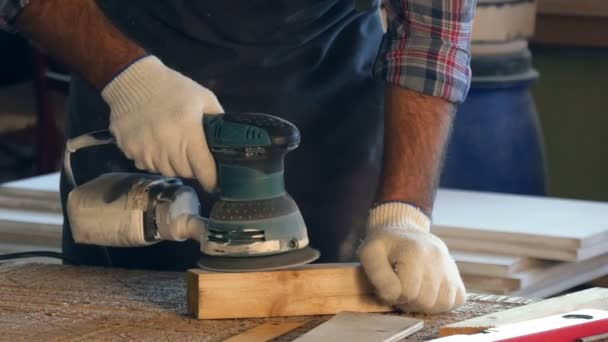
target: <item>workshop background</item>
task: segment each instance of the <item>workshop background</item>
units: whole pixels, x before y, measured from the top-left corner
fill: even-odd
[[[527,46],[531,55],[531,69],[539,74],[529,80],[528,89],[532,96],[530,105],[536,108],[540,126],[540,146],[544,163],[545,193],[551,196],[608,201],[608,159],[604,158],[604,147],[608,145],[608,134],[604,133],[608,122],[604,97],[608,76],[608,7],[605,2],[592,0],[571,2],[558,0],[541,0],[536,3],[532,30]],[[52,172],[58,169],[64,138],[63,133],[69,75],[65,70],[18,36],[2,32],[0,36],[2,51],[0,58],[0,182]],[[481,36],[479,46],[487,42],[486,36],[503,34],[506,43],[510,30],[516,33],[526,32],[526,14],[513,13],[504,18],[491,11],[484,11],[485,4],[497,1],[478,1],[475,33]],[[521,185],[487,186],[458,179],[443,180],[443,186],[464,189],[536,194],[543,191],[512,176]],[[473,75],[479,77],[488,67],[483,63],[486,52],[482,52],[482,63],[476,63],[474,48]],[[470,172],[473,178],[485,178],[485,182],[492,182],[487,175],[475,175],[475,163],[468,163],[471,167],[451,174]],[[520,161],[504,169],[507,175],[496,175],[496,179],[517,173],[522,166]],[[492,104],[497,108],[510,106],[502,99],[473,104],[479,112],[478,106]],[[461,127],[458,134],[475,135],[481,127],[468,124],[469,128]],[[462,165],[450,165],[451,151],[448,156],[447,167],[462,168]],[[513,138],[528,133],[512,131]],[[520,177],[539,178],[528,173]],[[502,116],[514,115],[505,111]],[[506,60],[505,65],[514,62]],[[537,178],[532,182],[541,183]]]
[[[432,232],[447,244],[469,294],[468,304],[461,310],[425,319],[424,327],[412,340],[427,340],[443,329],[467,328],[466,319],[492,313],[489,326],[553,314],[556,309],[577,308],[608,310],[608,182],[606,90],[608,85],[608,0],[477,0],[471,47],[472,84],[467,100],[458,108],[434,210]],[[64,213],[59,198],[59,171],[65,142],[64,134],[70,73],[18,35],[0,32],[0,330],[6,340],[31,340],[33,336],[61,340],[102,337],[160,336],[166,339],[225,338],[239,334],[271,317],[332,314],[348,306],[366,312],[375,311],[372,291],[355,264],[325,264],[306,274],[286,277],[279,270],[270,277],[255,272],[240,274],[238,283],[223,277],[223,273],[189,270],[187,283],[183,273],[60,265]],[[301,335],[323,320],[317,317],[281,340]],[[496,312],[521,306],[524,314],[507,314],[501,318]],[[591,288],[572,296],[554,298],[562,294]],[[228,320],[204,321],[203,317],[232,318]]]

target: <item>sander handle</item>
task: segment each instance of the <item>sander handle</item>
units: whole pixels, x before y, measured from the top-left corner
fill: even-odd
[[[78,186],[73,173],[71,162],[71,155],[79,150],[83,148],[111,144],[116,144],[116,140],[109,130],[105,129],[106,130],[100,130],[81,135],[67,140],[64,155],[63,165],[69,185],[74,188]]]
[[[76,241],[82,243],[109,246],[146,246],[163,240],[182,241],[189,239],[199,241],[206,232],[208,220],[197,215],[194,210],[199,204],[196,194],[191,188],[181,184],[171,183],[169,178],[158,176],[151,176],[122,173],[113,173],[102,175],[82,185],[77,184],[73,171],[71,161],[72,154],[83,148],[117,143],[115,138],[108,129],[90,132],[67,140],[64,155],[63,165],[67,180],[72,188],[67,205],[67,212],[72,225],[72,232]],[[150,208],[140,208],[128,204],[129,198],[139,198],[143,196],[150,196],[153,203]],[[115,224],[108,224],[108,218],[100,220],[96,217],[99,211],[95,209],[102,206],[114,213],[109,220]],[[107,201],[109,188],[114,190],[112,201]],[[143,180],[139,186],[133,186],[139,180]],[[147,236],[150,229],[154,236]],[[135,192],[132,197],[131,191]]]

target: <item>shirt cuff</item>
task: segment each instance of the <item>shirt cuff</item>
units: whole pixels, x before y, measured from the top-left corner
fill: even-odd
[[[460,104],[465,100],[470,87],[471,78],[470,59],[470,50],[437,39],[422,37],[411,37],[406,40],[386,34],[382,42],[378,56],[374,64],[373,73],[375,77],[384,80],[385,82],[420,92],[427,95],[439,97],[453,103]]]

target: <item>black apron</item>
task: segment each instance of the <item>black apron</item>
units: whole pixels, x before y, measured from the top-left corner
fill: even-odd
[[[363,237],[367,212],[373,201],[379,178],[382,157],[383,83],[372,79],[371,70],[383,35],[378,0],[370,0],[367,7],[356,0],[249,0],[195,1],[99,0],[98,4],[111,21],[124,33],[167,64],[213,91],[226,111],[261,112],[285,118],[297,125],[302,136],[301,146],[286,156],[286,187],[301,209],[308,228],[311,245],[321,251],[323,262],[354,260],[356,248]],[[82,264],[155,269],[182,269],[194,267],[199,253],[197,242],[163,242],[149,247],[129,248],[112,248],[75,244],[66,218],[63,237],[63,250],[66,256]],[[72,82],[67,132],[70,137],[109,127],[109,110],[97,91],[76,75]],[[73,168],[77,182],[83,183],[103,173],[114,171],[137,171],[115,146],[87,148],[74,156]],[[202,204],[202,215],[208,214],[213,198],[192,181],[185,181],[198,189]],[[62,176],[61,194],[64,204],[69,190]]]

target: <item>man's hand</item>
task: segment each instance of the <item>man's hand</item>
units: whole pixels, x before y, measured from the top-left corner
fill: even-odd
[[[359,250],[360,260],[369,280],[375,287],[380,298],[389,304],[407,312],[438,313],[444,312],[457,308],[465,302],[466,292],[455,263],[451,257],[445,244],[438,238],[430,233],[430,220],[415,208],[407,204],[394,202],[380,205],[371,211],[368,223],[368,236]]]
[[[207,191],[213,191],[217,183],[216,164],[207,144],[202,121],[203,114],[215,114],[224,112],[214,93],[185,76],[167,67],[157,57],[149,56],[135,62],[110,82],[102,91],[102,96],[111,108],[110,129],[116,139],[119,146],[127,157],[135,161],[136,167],[152,172],[158,172],[165,176],[175,176],[189,178],[196,177]]]
[[[95,0],[32,0],[17,19],[16,26],[21,33],[36,43],[50,55],[62,62],[81,75],[102,92],[103,98],[111,107],[110,129],[115,136],[122,151],[135,162],[138,168],[160,173],[166,176],[196,177],[207,191],[212,191],[216,184],[216,170],[214,161],[207,146],[202,123],[202,115],[218,113],[224,111],[212,92],[164,65],[156,57],[147,57],[143,48],[129,39],[110,23],[97,6]]]
[[[390,84],[385,94],[385,137],[383,171],[377,198],[378,206],[371,210],[368,220],[368,235],[359,250],[360,261],[369,279],[376,288],[380,297],[386,301],[404,310],[431,313],[447,311],[457,307],[465,301],[465,290],[457,268],[444,243],[430,232],[430,219],[445,146],[449,135],[454,109],[453,104],[439,98]]]

